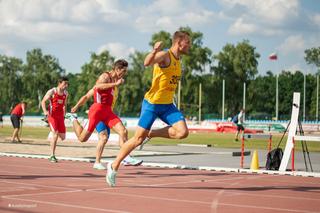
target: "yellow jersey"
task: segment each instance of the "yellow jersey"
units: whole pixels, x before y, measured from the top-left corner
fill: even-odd
[[[112,111],[113,110],[116,103],[116,99],[117,101],[119,91],[117,87],[115,86],[113,89],[113,101],[111,107]]]
[[[161,67],[157,64],[154,65],[153,70],[153,76],[151,88],[149,90],[145,95],[145,99],[152,104],[169,104],[173,103],[173,100],[176,88],[181,77],[181,64],[179,59],[175,58],[175,57],[169,49],[170,62],[169,66],[165,67]]]

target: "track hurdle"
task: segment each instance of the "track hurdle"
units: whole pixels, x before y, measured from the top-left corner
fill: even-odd
[[[272,144],[272,134],[270,133],[268,134],[243,134],[241,142],[241,152],[240,167],[243,168],[244,156],[244,148],[245,150],[244,143],[245,139],[254,139],[252,138],[259,139],[268,139],[268,152],[272,151],[271,150]]]
[[[299,136],[297,135],[293,137],[292,140],[293,145],[292,150],[291,157],[292,163],[291,161],[292,165],[292,171],[295,171],[295,162],[294,164],[295,160],[294,154],[295,148],[295,142],[299,140],[302,141],[311,141],[320,142],[320,137],[318,136],[307,136],[301,135]],[[309,154],[308,152],[307,154]]]

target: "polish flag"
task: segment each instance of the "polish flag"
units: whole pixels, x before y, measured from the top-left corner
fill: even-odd
[[[269,59],[272,60],[277,60],[277,54],[275,53],[273,53],[269,55]]]

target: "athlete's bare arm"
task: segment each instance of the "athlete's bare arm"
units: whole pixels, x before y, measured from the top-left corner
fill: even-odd
[[[94,89],[90,89],[87,93],[86,95],[82,96],[74,107],[72,107],[71,112],[74,113],[78,110],[78,108],[86,103],[94,94]]]
[[[112,88],[121,84],[124,83],[124,79],[120,78],[121,79],[117,79],[114,83],[113,80],[109,77],[111,76],[105,73],[104,73],[100,75],[96,83],[95,88],[99,89],[104,90],[111,88]]]
[[[52,91],[50,89],[43,98],[41,102],[41,106],[44,114],[45,116],[49,116],[47,115],[49,114],[46,108],[46,102],[50,99],[52,95]]]
[[[160,66],[164,65],[162,66],[168,65],[168,60],[170,60],[169,57],[169,53],[165,51],[162,51],[162,43],[163,42],[159,41],[157,42],[156,42],[153,49],[146,57],[144,61],[144,66],[150,66],[155,64],[159,64]],[[170,61],[169,62],[170,64]]]
[[[68,94],[66,94],[65,104],[64,109],[64,116],[66,114],[67,108]]]

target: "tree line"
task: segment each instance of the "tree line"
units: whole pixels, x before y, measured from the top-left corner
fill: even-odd
[[[197,116],[198,112],[199,90],[199,84],[202,84],[202,118],[221,118],[222,110],[222,81],[225,80],[225,117],[232,116],[242,108],[243,101],[243,84],[246,83],[246,110],[247,118],[260,119],[270,119],[275,116],[276,95],[276,75],[271,71],[267,71],[266,75],[258,75],[258,60],[260,56],[255,47],[251,45],[249,40],[244,40],[235,44],[227,43],[218,53],[214,53],[207,47],[203,45],[203,33],[195,32],[189,27],[181,27],[180,30],[185,30],[190,33],[192,42],[190,53],[182,58],[183,75],[181,81],[181,110],[187,116]],[[28,103],[27,114],[41,114],[40,102],[46,91],[57,85],[58,77],[65,76],[69,77],[69,91],[68,110],[94,85],[98,76],[106,70],[110,70],[115,59],[107,50],[101,53],[91,53],[90,59],[81,68],[79,73],[67,73],[56,57],[52,55],[43,53],[41,49],[32,49],[26,53],[26,61],[15,57],[0,55],[0,83],[1,87],[0,94],[0,111],[4,114],[9,114],[12,107],[22,100]],[[129,56],[129,68],[124,84],[120,86],[120,91],[115,111],[121,116],[139,116],[141,102],[145,93],[151,85],[152,75],[152,68],[143,66],[143,62],[147,52],[137,51]],[[299,70],[292,72],[284,70],[278,75],[279,87],[279,119],[288,119],[291,112],[292,96],[293,92],[300,92],[303,98],[304,73]],[[317,94],[316,75],[306,74],[306,120],[315,120]],[[320,68],[320,46],[305,50],[305,60],[310,64]],[[152,35],[149,45],[153,47],[154,42],[162,40],[165,49],[171,47],[171,34],[165,31],[161,31]],[[84,113],[89,107],[92,102],[88,103],[82,107],[80,113]]]

